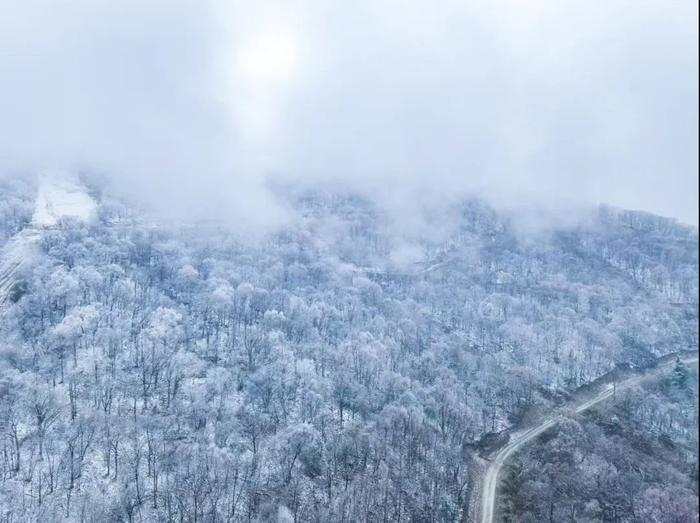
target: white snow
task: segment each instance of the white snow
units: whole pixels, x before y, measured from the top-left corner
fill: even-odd
[[[62,217],[70,217],[85,221],[90,221],[96,218],[96,203],[75,177],[62,173],[48,173],[41,176],[34,213],[31,226],[24,229],[8,241],[0,250],[0,307],[6,303],[15,281],[17,273],[28,263],[38,251],[38,242],[41,237],[40,229],[55,226]]]
[[[37,244],[40,236],[35,229],[25,229],[9,240],[0,250],[0,309],[8,299],[11,290],[16,281],[16,274],[27,264],[32,260],[37,251]]]
[[[85,221],[92,221],[96,216],[96,203],[86,190],[75,177],[64,173],[57,173],[51,172],[41,176],[35,209],[32,222],[35,227],[54,227],[62,217],[70,217]]]

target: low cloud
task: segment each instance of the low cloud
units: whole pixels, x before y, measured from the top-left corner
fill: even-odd
[[[599,4],[564,2],[442,2],[381,0],[355,3],[310,1],[266,3],[262,8],[241,2],[192,1],[108,2],[27,0],[5,8],[0,23],[0,166],[5,173],[59,168],[103,172],[112,185],[173,216],[207,216],[262,228],[285,221],[288,213],[267,187],[271,182],[348,187],[364,193],[405,218],[463,195],[480,194],[501,207],[544,205],[558,209],[572,202],[604,202],[629,208],[640,208],[697,224],[698,119],[697,3],[615,1]]]

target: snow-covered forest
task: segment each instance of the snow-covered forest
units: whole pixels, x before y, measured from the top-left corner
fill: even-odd
[[[621,394],[610,411],[596,409],[591,414],[579,419],[569,419],[554,431],[541,436],[538,442],[519,456],[510,467],[503,485],[504,500],[503,507],[504,519],[526,522],[555,521],[588,521],[691,522],[697,520],[698,508],[697,484],[698,480],[698,386],[697,369],[693,372],[680,364],[670,368],[661,381],[650,381]]]
[[[222,225],[156,223],[98,187],[90,187],[94,217],[61,216],[55,223],[36,223],[36,185],[16,179],[0,185],[0,234],[4,295],[0,317],[0,522],[34,521],[182,521],[205,522],[272,521],[399,521],[454,522],[467,519],[470,461],[483,437],[519,422],[524,413],[593,380],[621,364],[644,368],[661,355],[698,348],[698,230],[649,214],[599,207],[579,223],[523,231],[516,214],[498,211],[478,199],[463,201],[432,218],[440,236],[398,228],[381,208],[358,195],[317,191],[287,197],[295,217],[281,230],[250,239]],[[627,421],[669,439],[685,438],[684,495],[697,501],[697,435],[684,420],[693,401],[679,414],[670,391],[633,405]],[[614,476],[615,463],[601,464],[615,440],[600,428],[586,443],[605,437],[607,446],[587,457]],[[641,484],[658,476],[630,466],[619,489]],[[609,521],[648,521],[640,508]],[[657,482],[654,493],[662,501],[677,484]],[[590,520],[603,519],[610,509],[588,506]],[[584,429],[565,425],[566,445]]]

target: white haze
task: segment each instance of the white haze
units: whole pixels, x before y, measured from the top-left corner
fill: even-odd
[[[503,207],[552,207],[556,212],[573,204],[602,202],[664,214],[696,225],[698,200],[698,51],[697,2],[644,1],[570,2],[369,0],[356,2],[316,1],[258,2],[28,0],[4,4],[0,18],[0,167],[4,175],[53,169],[100,172],[117,188],[172,215],[223,218],[248,226],[272,226],[287,219],[287,214],[268,188],[270,181],[307,185],[337,185],[365,192],[402,217],[414,216],[416,207],[438,207],[442,201],[476,193]]]

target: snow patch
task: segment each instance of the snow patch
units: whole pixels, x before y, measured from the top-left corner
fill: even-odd
[[[51,227],[56,225],[61,218],[69,217],[88,222],[95,219],[97,206],[94,200],[87,192],[84,186],[73,176],[62,173],[50,173],[41,176],[35,209],[32,222],[35,227]]]

